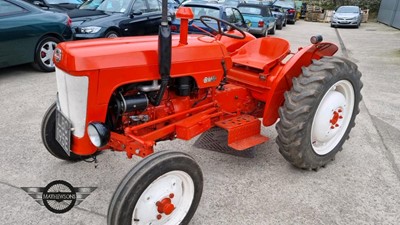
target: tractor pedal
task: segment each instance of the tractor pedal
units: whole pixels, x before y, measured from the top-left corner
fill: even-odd
[[[261,130],[261,122],[258,118],[248,115],[241,115],[239,116],[216,122],[216,125],[228,131],[228,146],[235,149],[240,151],[263,143],[267,141],[269,137],[266,137],[260,134]]]
[[[254,158],[255,156],[255,148],[253,147],[246,149],[247,150],[237,151],[238,150],[232,148],[227,145],[227,140],[228,132],[225,130],[219,127],[212,127],[212,128],[201,134],[200,136],[195,142],[193,146],[199,148],[213,151],[231,155],[237,156],[245,158]]]

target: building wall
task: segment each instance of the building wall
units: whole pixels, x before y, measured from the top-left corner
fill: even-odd
[[[380,22],[396,28],[400,29],[400,0],[382,0],[378,14],[378,21]]]

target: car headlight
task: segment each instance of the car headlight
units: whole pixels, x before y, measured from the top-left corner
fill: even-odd
[[[91,124],[90,122],[87,128],[88,135],[93,145],[99,148],[105,146],[108,142],[110,138],[110,132],[108,128],[102,123],[98,122],[92,122]]]
[[[88,27],[84,27],[80,28],[81,33],[96,33],[102,28],[100,27],[94,26],[90,26]]]
[[[356,20],[357,18],[358,17],[355,17],[351,18],[351,20]]]

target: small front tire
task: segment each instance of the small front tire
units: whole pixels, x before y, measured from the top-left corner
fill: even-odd
[[[285,103],[279,110],[280,120],[276,126],[278,136],[276,141],[279,147],[279,150],[283,157],[295,166],[304,169],[317,169],[326,165],[329,161],[333,160],[337,152],[340,151],[351,130],[355,125],[355,120],[356,116],[359,112],[359,103],[362,98],[360,91],[362,87],[361,74],[358,70],[356,65],[347,59],[336,57],[324,57],[319,60],[314,60],[312,64],[308,67],[303,69],[303,73],[297,78],[293,78],[293,86],[291,90],[285,93]]]
[[[122,180],[112,198],[108,211],[107,221],[108,225],[136,225],[159,224],[167,225],[188,224],[197,209],[202,194],[203,186],[203,176],[200,168],[193,158],[186,154],[180,152],[162,151],[153,154],[147,157],[134,166],[128,174]]]
[[[82,157],[71,152],[69,157],[67,154],[55,138],[56,122],[56,103],[53,103],[46,112],[43,118],[41,126],[41,133],[42,141],[49,153],[50,153],[57,158],[68,161],[77,161],[82,159]]]

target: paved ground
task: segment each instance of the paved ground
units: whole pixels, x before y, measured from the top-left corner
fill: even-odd
[[[292,224],[398,224],[400,220],[400,119],[400,97],[398,89],[400,85],[400,31],[375,23],[362,24],[361,29],[332,29],[328,24],[299,21],[294,25],[289,25],[275,35],[291,40],[293,52],[300,46],[308,45],[309,36],[316,34],[324,34],[325,40],[341,44],[341,50],[338,54],[354,60],[363,74],[364,89],[362,90],[364,97],[355,129],[351,132],[351,138],[344,144],[344,150],[337,155],[336,160],[317,172],[298,170],[287,163],[279,153],[274,140],[277,134],[273,127],[263,129],[263,133],[270,137],[271,141],[257,147],[255,159],[246,159],[191,147],[194,141],[188,142],[178,141],[159,144],[156,149],[177,149],[190,153],[202,167],[205,179],[203,198],[191,224],[195,225]],[[123,153],[106,152],[98,157],[99,162],[97,167],[92,163],[68,163],[56,159],[46,152],[40,138],[40,122],[45,111],[55,98],[56,88],[54,74],[37,73],[28,65],[0,70],[0,209],[0,224],[106,224],[106,215],[109,201],[118,183],[138,159],[128,160]],[[19,187],[28,186],[44,186],[56,179],[65,179],[75,186],[94,186],[99,187],[81,205],[62,215],[53,214],[35,202]],[[343,41],[338,38],[338,33]]]

